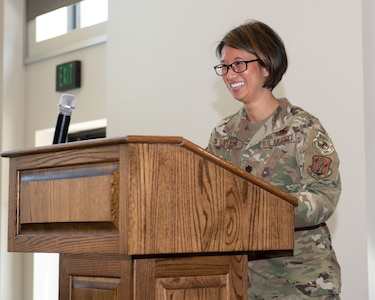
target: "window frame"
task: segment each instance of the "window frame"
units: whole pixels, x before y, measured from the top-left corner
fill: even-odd
[[[24,62],[25,65],[33,63],[68,53],[74,51],[93,46],[107,42],[107,29],[106,31],[107,21],[90,26],[76,29],[69,31],[65,34],[49,39],[40,42],[36,42],[36,20],[34,19],[27,22],[25,31],[26,35],[25,41]]]

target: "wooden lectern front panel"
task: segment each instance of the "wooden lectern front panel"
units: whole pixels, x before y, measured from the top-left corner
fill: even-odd
[[[78,150],[74,149],[56,153],[38,153],[26,157],[22,156],[14,158],[11,162],[11,177],[10,188],[11,200],[9,204],[9,240],[8,247],[9,251],[26,252],[40,252],[79,253],[86,252],[119,253],[119,180],[119,146],[112,146]]]
[[[271,250],[285,250],[292,249],[294,245],[293,224],[293,205],[250,181],[187,149],[178,145],[158,144],[130,144],[129,148],[130,156],[138,158],[130,161],[130,172],[129,215],[128,255],[186,253],[221,252]]]
[[[115,197],[112,192],[118,183],[118,162],[112,162],[110,163],[105,163],[76,166],[48,168],[20,171],[20,224],[51,223],[75,222],[79,223],[86,222],[109,222],[118,227],[117,205]],[[101,192],[100,197],[97,196],[99,191]]]
[[[88,143],[84,142],[11,153],[10,172],[8,250],[20,252],[105,253],[140,255],[199,253],[222,253],[248,251],[291,250],[294,245],[294,198],[247,173],[180,138],[144,138],[130,137],[126,139],[106,140]]]

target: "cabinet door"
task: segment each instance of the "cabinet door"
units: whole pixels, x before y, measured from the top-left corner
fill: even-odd
[[[61,254],[60,259],[59,300],[116,300],[133,299],[133,292],[132,285],[133,281],[132,272],[132,260],[128,257],[123,255],[83,254]]]
[[[135,272],[137,275],[135,279],[135,287],[136,299],[144,299],[167,300],[171,299],[188,300],[193,299],[197,300],[216,299],[220,300],[235,299],[247,299],[247,256],[196,256],[194,257],[162,258],[152,259],[137,259],[135,265]],[[147,288],[145,288],[145,282],[147,282]]]

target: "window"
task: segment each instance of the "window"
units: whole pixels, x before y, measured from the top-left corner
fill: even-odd
[[[61,8],[37,17],[36,20],[36,42],[40,42],[60,35],[67,33],[67,7]],[[50,25],[53,24],[53,26]]]
[[[105,27],[108,16],[108,0],[84,0],[40,15],[28,21],[27,27],[28,29],[28,38],[25,62],[28,63],[65,53],[73,50],[89,46],[106,41],[106,32]]]
[[[40,42],[69,32],[73,30],[90,26],[107,21],[108,15],[108,5],[107,0],[86,0],[52,11],[36,17],[36,42]]]

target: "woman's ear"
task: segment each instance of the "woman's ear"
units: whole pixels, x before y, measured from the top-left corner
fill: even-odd
[[[265,78],[267,78],[270,74],[268,70],[264,67],[262,67],[262,71]]]

